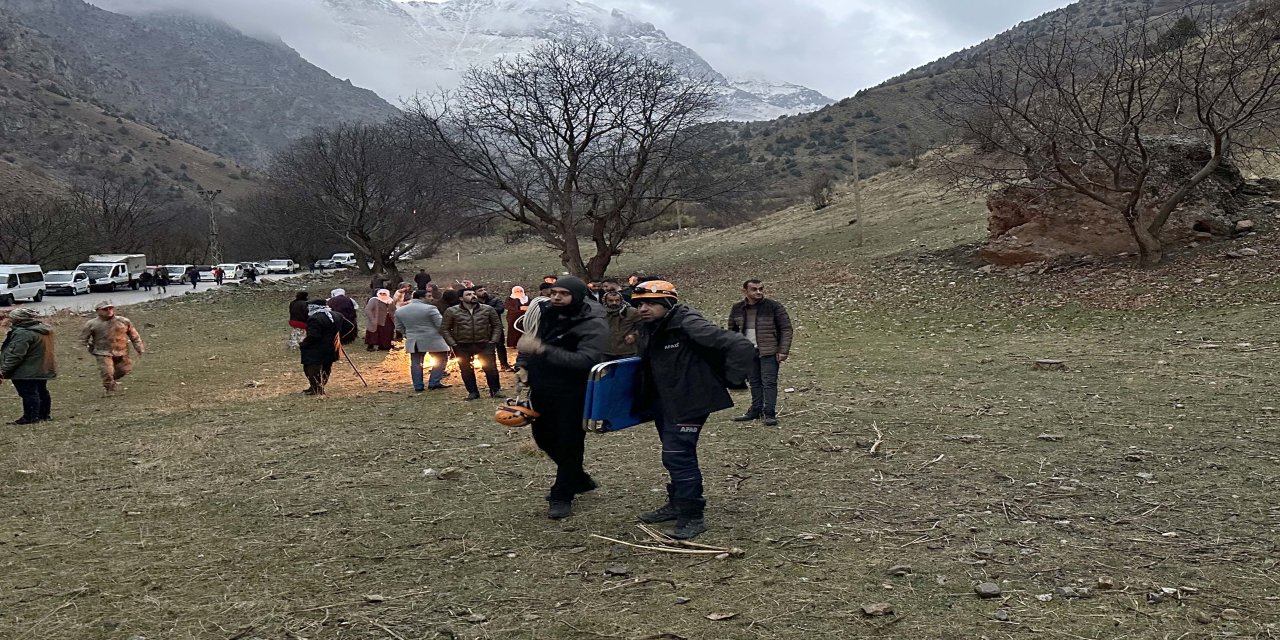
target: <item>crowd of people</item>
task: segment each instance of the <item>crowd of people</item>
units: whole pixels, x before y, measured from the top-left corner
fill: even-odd
[[[727,329],[717,326],[692,307],[681,303],[674,283],[634,273],[625,283],[613,278],[588,283],[570,276],[544,278],[533,300],[522,286],[514,286],[506,297],[493,296],[486,287],[464,279],[443,290],[422,270],[410,282],[398,283],[392,291],[384,277],[374,276],[364,308],[364,342],[368,351],[391,350],[399,339],[410,358],[410,377],[415,394],[451,387],[444,380],[446,362],[456,359],[468,402],[482,397],[475,367],[482,369],[489,398],[505,398],[498,371],[514,372],[519,386],[528,386],[532,439],[556,463],[556,477],[547,496],[549,519],[570,517],[574,498],[599,487],[585,468],[585,433],[582,423],[590,372],[600,362],[638,356],[642,365],[634,396],[636,414],[653,416],[662,446],[662,461],[670,477],[665,504],[637,516],[645,523],[676,522],[667,534],[685,540],[705,532],[703,482],[696,451],[700,432],[711,414],[734,406],[727,388],[750,387],[751,405],[735,422],[762,420],[767,426],[777,425],[777,381],[780,365],[788,357],[794,333],[785,306],[765,295],[765,284],[755,279],[743,283],[743,299],[729,310]],[[313,299],[303,290],[290,305],[291,341],[299,346],[309,395],[321,395],[342,348],[357,336],[356,303],[341,289],[334,289],[328,299]],[[519,321],[536,305],[536,323],[532,329]],[[516,350],[515,364],[510,364],[510,349]]]
[[[590,371],[601,362],[639,356],[641,365],[633,400],[636,413],[653,417],[662,446],[662,462],[669,476],[666,503],[637,517],[645,523],[675,522],[668,534],[683,540],[705,532],[703,483],[697,455],[698,436],[711,413],[733,407],[728,388],[750,388],[751,404],[745,413],[732,419],[777,425],[777,382],[780,365],[788,358],[794,332],[784,305],[766,296],[764,283],[753,279],[743,283],[743,299],[730,308],[724,329],[681,301],[674,283],[634,273],[624,282],[611,278],[589,283],[572,276],[547,276],[538,287],[538,296],[531,298],[522,286],[513,286],[508,296],[493,296],[487,287],[464,280],[442,289],[422,270],[412,280],[388,289],[386,279],[375,275],[363,307],[364,343],[368,351],[391,350],[399,340],[410,357],[410,376],[415,393],[446,389],[445,364],[454,357],[469,401],[482,397],[475,368],[482,370],[489,398],[505,398],[499,371],[513,372],[519,387],[527,388],[533,440],[556,464],[556,477],[546,498],[550,519],[570,517],[575,497],[599,487],[585,468],[585,433],[582,422]],[[322,299],[300,290],[288,306],[289,343],[297,347],[308,384],[305,395],[322,395],[343,348],[360,338],[360,305],[340,287]],[[22,401],[23,415],[12,424],[31,424],[52,419],[48,381],[57,377],[53,330],[30,308],[18,308],[0,321],[10,327],[0,348],[0,382],[11,380]],[[146,348],[135,326],[104,301],[81,330],[79,340],[97,360],[105,395],[117,393],[118,381],[131,371],[130,348],[142,355]]]

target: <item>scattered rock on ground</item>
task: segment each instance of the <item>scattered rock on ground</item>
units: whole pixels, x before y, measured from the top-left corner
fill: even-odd
[[[1043,433],[1037,436],[1039,440],[1051,442],[1058,442],[1064,439],[1064,435],[1060,434]]]
[[[1240,620],[1242,617],[1238,610],[1231,608],[1226,608],[1221,611],[1220,616],[1221,620],[1233,621]]]
[[[998,584],[990,582],[985,582],[975,585],[974,590],[977,595],[982,598],[994,598],[999,597],[1003,594],[1001,588]]]
[[[891,603],[883,602],[864,605],[862,607],[863,614],[867,616],[881,616],[892,615],[894,612],[894,607]]]
[[[892,566],[888,570],[888,574],[891,575],[900,577],[909,575],[913,573],[911,565],[900,564]]]
[[[993,618],[998,621],[1005,622],[1009,621],[1010,617],[1010,613],[1008,609],[1001,608],[994,611]]]
[[[629,570],[623,565],[611,565],[605,569],[605,574],[613,576],[625,576],[629,574]]]

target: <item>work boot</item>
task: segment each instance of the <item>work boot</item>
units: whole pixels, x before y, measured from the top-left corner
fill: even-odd
[[[579,494],[591,492],[597,489],[599,485],[589,474],[584,473],[585,481],[581,482],[575,490],[575,493]]]
[[[505,398],[506,396],[502,394],[501,389],[491,389],[489,393],[491,398]]]
[[[706,531],[702,504],[692,503],[679,503],[676,508],[678,512],[674,527],[663,532],[670,537],[679,540],[686,540],[691,539]]]
[[[778,426],[778,419],[774,416],[770,415],[763,418],[763,424],[766,426]]]
[[[572,514],[572,503],[568,501],[549,501],[548,518],[555,520],[562,519],[568,517]]]
[[[676,508],[672,503],[668,502],[655,510],[637,515],[637,518],[641,523],[652,524],[672,521],[677,519],[678,513]]]
[[[39,422],[39,419],[23,417],[18,419],[11,422],[10,424],[15,425],[24,425],[33,424]]]
[[[465,400],[469,401],[479,399],[480,395],[478,391],[470,391],[466,397]]]
[[[732,418],[732,421],[737,422],[746,422],[753,421],[759,419],[760,415],[759,411],[750,410],[743,415]]]

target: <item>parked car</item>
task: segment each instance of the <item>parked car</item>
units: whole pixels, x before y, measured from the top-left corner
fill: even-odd
[[[294,261],[285,259],[274,259],[267,262],[267,273],[295,273],[299,271],[299,266]]]
[[[69,295],[73,296],[90,291],[90,283],[88,274],[81,270],[60,270],[47,272],[45,275],[46,293],[53,295]]]
[[[193,265],[181,264],[169,264],[163,266],[169,276],[171,284],[188,284],[187,269]]]
[[[92,262],[82,263],[76,266],[76,270],[84,271],[89,277],[91,289],[103,291],[115,291],[122,287],[137,288],[136,280],[127,262],[121,261],[117,262]]]
[[[330,260],[335,266],[346,267],[356,267],[357,261],[354,253],[346,252],[340,252],[332,255]]]
[[[321,259],[316,261],[313,265],[314,268],[319,269],[332,269],[337,268],[344,265],[337,263],[330,259]]]
[[[213,281],[214,278],[212,273],[213,265],[199,265],[195,267],[199,274],[201,281],[206,282]]]
[[[224,271],[224,280],[229,281],[237,281],[243,278],[244,274],[244,267],[238,263],[224,263],[222,264],[216,265]]]
[[[16,299],[23,298],[38,302],[42,300],[46,289],[44,274],[40,266],[36,265],[0,265],[0,306],[12,306]]]

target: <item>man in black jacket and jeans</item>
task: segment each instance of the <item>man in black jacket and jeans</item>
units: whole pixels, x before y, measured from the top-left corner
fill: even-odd
[[[643,523],[654,523],[675,520],[674,528],[665,533],[676,539],[690,539],[705,531],[703,484],[696,448],[701,430],[711,413],[734,406],[725,387],[743,388],[756,350],[745,337],[719,328],[705,319],[699,312],[678,302],[677,291],[669,281],[654,280],[637,284],[632,292],[632,304],[638,308],[642,322],[639,326],[639,354],[642,359],[640,387],[636,399],[638,406],[654,417],[662,447],[662,463],[670,475],[667,503],[656,510],[638,516]]]
[[[593,367],[603,361],[609,332],[603,309],[588,297],[587,285],[579,278],[567,276],[556,280],[549,290],[550,300],[541,303],[536,331],[525,332],[518,342],[517,379],[531,387],[531,407],[541,415],[532,422],[532,434],[536,443],[557,465],[556,479],[547,497],[549,519],[560,519],[572,514],[572,499],[578,494],[594,490],[597,485],[585,471],[583,462],[585,437],[582,420],[589,374]]]

